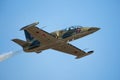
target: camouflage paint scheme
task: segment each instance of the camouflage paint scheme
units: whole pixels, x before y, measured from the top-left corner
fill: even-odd
[[[39,23],[38,22],[34,22],[36,23],[33,23],[22,28],[21,30],[24,30],[25,35],[26,39],[26,41],[24,41],[19,39],[15,39],[11,40],[23,47],[23,50],[26,52],[34,52],[39,53],[44,50],[48,49],[52,49],[66,53],[76,56],[77,59],[83,57],[92,53],[94,52],[92,51],[86,52],[74,46],[67,42],[74,40],[85,36],[95,32],[99,30],[101,28],[93,27],[88,27],[76,26],[72,26],[68,28],[49,33],[35,26]]]

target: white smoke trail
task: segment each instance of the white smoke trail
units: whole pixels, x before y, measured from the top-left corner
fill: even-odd
[[[16,55],[22,51],[13,51],[15,52],[11,51],[0,55],[0,62],[1,62],[15,55]]]

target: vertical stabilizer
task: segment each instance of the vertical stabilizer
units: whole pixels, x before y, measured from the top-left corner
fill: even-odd
[[[26,30],[24,30],[25,35],[27,43],[28,42],[29,42],[33,40],[35,38]]]

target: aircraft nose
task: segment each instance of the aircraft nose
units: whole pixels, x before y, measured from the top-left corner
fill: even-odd
[[[101,29],[97,27],[96,27],[92,28],[97,31]]]
[[[89,30],[91,31],[92,30],[93,31],[97,31],[101,29],[97,27],[91,27]]]

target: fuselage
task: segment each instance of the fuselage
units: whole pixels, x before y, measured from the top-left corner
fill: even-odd
[[[52,48],[52,46],[62,45],[61,44],[60,45],[61,41],[66,43],[72,41],[72,40],[76,40],[77,39],[85,36],[95,32],[100,29],[96,27],[85,27],[77,26],[74,26],[61,30],[49,33],[52,34],[50,35],[56,38],[57,39],[58,39],[56,42],[50,43],[46,45],[40,45],[40,42],[36,40],[31,41],[31,45],[29,45],[23,48],[25,50],[23,51],[30,52],[37,52],[38,53],[44,50]]]

